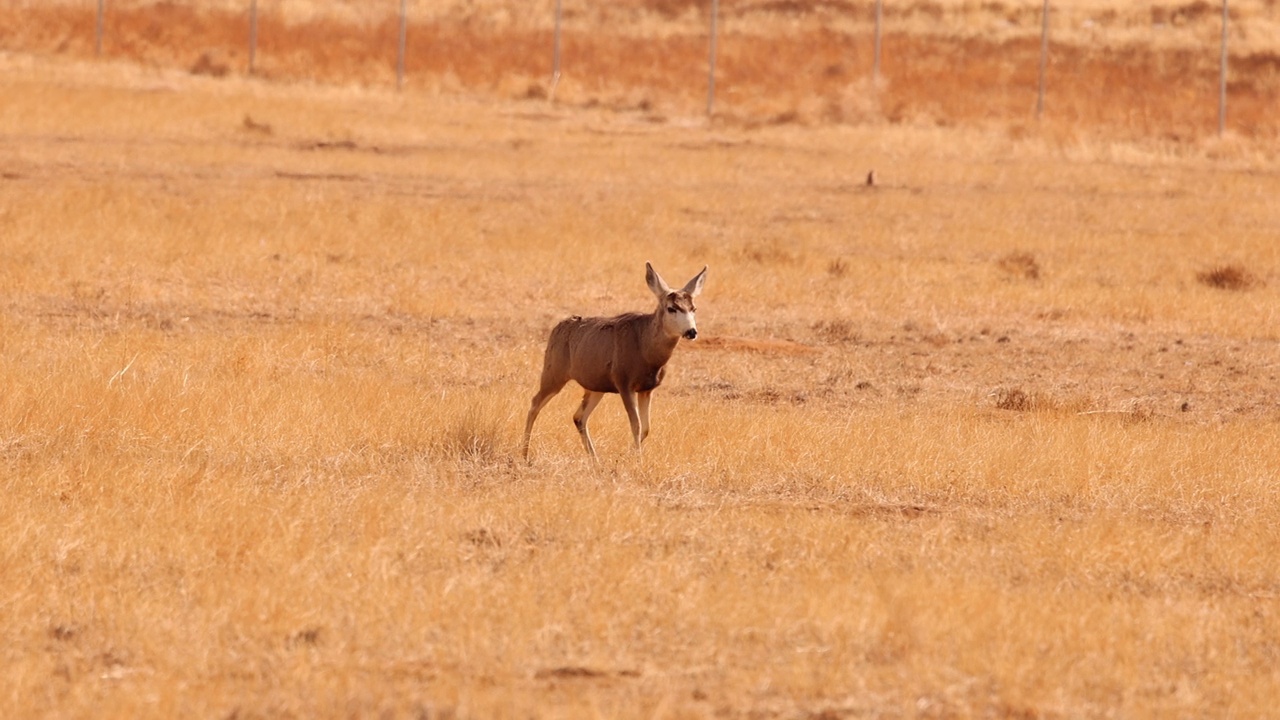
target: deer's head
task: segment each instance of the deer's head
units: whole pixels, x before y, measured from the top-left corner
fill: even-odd
[[[668,286],[650,264],[646,262],[646,281],[650,289],[658,299],[659,305],[658,312],[661,316],[663,331],[669,336],[675,338],[695,339],[698,333],[696,325],[694,298],[701,292],[707,271],[706,267],[682,288],[677,291]]]

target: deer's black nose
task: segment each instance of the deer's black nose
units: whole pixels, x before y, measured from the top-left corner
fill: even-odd
[[[691,328],[684,333],[684,338],[691,340],[696,339],[698,333],[695,328]]]

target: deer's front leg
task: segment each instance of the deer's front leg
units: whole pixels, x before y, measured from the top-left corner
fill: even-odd
[[[638,393],[637,400],[640,425],[640,442],[642,443],[646,440],[650,433],[650,411],[651,391],[646,391]]]
[[[640,451],[642,442],[641,427],[641,422],[636,393],[629,389],[620,390],[620,395],[629,419],[636,450]]]

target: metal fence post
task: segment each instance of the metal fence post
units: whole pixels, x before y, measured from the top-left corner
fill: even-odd
[[[248,62],[248,72],[251,76],[254,72],[256,57],[256,50],[258,34],[257,0],[250,0],[250,7],[249,43]]]
[[[1221,136],[1225,133],[1226,117],[1228,62],[1228,35],[1229,23],[1228,0],[1223,0],[1222,5],[1220,70],[1218,113],[1218,135]]]
[[[716,50],[717,38],[718,0],[712,0],[711,4],[710,23],[709,33],[710,37],[709,46],[709,63],[708,82],[707,105],[706,112],[709,117],[713,115],[715,86]]]
[[[561,75],[561,23],[562,15],[561,0],[556,0],[555,6],[554,23],[553,50],[553,63],[551,83],[548,97],[553,99],[555,90]]]
[[[1046,83],[1046,74],[1048,47],[1050,0],[1044,0],[1042,12],[1042,32],[1038,76],[1038,89],[1036,109],[1036,118],[1040,119],[1043,115]]]
[[[881,34],[882,18],[883,14],[882,9],[882,0],[876,0],[875,6],[874,29],[874,45],[873,68],[873,82],[879,82],[881,71]]]
[[[104,26],[105,0],[98,0],[95,33],[95,55],[100,56],[102,53]]]
[[[398,44],[396,86],[398,92],[402,89],[405,70],[405,63],[407,32],[407,0],[400,0]]]

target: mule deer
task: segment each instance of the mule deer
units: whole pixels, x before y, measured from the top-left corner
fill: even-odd
[[[527,460],[532,427],[540,411],[571,379],[583,388],[585,396],[572,418],[588,454],[594,459],[596,455],[587,424],[590,415],[607,393],[619,393],[629,418],[635,447],[638,452],[649,433],[650,394],[662,381],[667,363],[681,338],[692,340],[697,337],[694,298],[701,292],[706,274],[706,267],[680,290],[672,290],[650,265],[646,262],[646,283],[659,302],[653,313],[628,313],[612,317],[571,317],[560,322],[551,331],[546,349],[539,391],[533,397],[525,429],[523,451]]]

